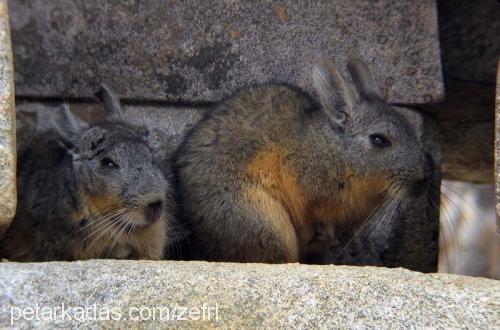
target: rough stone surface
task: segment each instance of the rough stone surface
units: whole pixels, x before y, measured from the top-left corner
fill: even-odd
[[[232,1],[212,1],[136,0],[124,1],[10,0],[16,73],[17,96],[57,96],[88,97],[93,93],[100,82],[105,82],[123,97],[138,99],[164,99],[190,101],[210,101],[217,100],[246,85],[270,80],[290,82],[311,90],[309,69],[312,62],[321,57],[333,58],[343,70],[348,57],[360,57],[369,62],[389,101],[400,103],[427,103],[440,101],[443,96],[437,26],[436,6],[433,0],[411,1],[386,0],[382,1]]]
[[[437,0],[439,17],[439,30],[446,97],[445,102],[430,109],[436,114],[442,130],[443,152],[443,179],[488,183],[494,183],[493,167],[494,153],[493,149],[494,123],[494,104],[496,65],[497,58],[500,53],[500,6],[496,0],[486,0],[473,2],[466,0]]]
[[[3,233],[14,217],[16,204],[16,184],[15,175],[16,171],[15,132],[15,118],[13,72],[12,54],[10,40],[10,34],[7,3],[6,0],[0,0],[0,238]]]
[[[446,83],[447,95],[446,101],[438,107],[437,119],[441,128],[443,155],[442,171],[444,179],[484,183],[494,183],[494,116],[494,99],[495,87],[450,80]]]
[[[500,19],[500,6],[498,1],[490,0],[475,1],[463,0],[438,0],[441,45],[443,64],[443,68],[445,79],[449,78],[475,82],[494,84],[496,77],[496,63],[500,50]]]
[[[226,264],[195,262],[103,261],[72,262],[59,262],[36,264],[0,263],[0,327],[10,326],[11,312],[17,313],[16,308],[37,307],[41,310],[64,305],[73,319],[58,319],[53,322],[41,320],[15,320],[15,328],[41,327],[74,328],[78,327],[89,328],[101,327],[122,329],[128,326],[141,328],[160,327],[176,327],[269,328],[366,328],[388,329],[401,328],[500,328],[500,281],[443,274],[427,275],[400,269],[325,266],[240,264]],[[131,320],[139,315],[135,308],[158,308],[157,319],[161,307],[200,308],[204,305],[218,308],[218,322],[213,311],[211,320],[183,321],[160,321],[144,320],[138,323]],[[82,320],[78,308],[94,306],[98,309],[115,308],[123,319],[98,321],[90,319]],[[148,319],[148,313],[144,311],[143,316]]]

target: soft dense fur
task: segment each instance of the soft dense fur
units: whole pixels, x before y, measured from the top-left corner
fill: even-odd
[[[161,259],[166,242],[171,209],[170,188],[159,168],[153,162],[153,156],[144,136],[145,129],[126,124],[121,118],[120,103],[104,88],[100,95],[107,113],[106,122],[92,127],[75,116],[64,106],[52,116],[53,130],[34,137],[27,147],[20,151],[18,162],[18,212],[0,244],[1,257],[19,261],[77,260],[97,258],[116,258]]]
[[[400,191],[410,191],[412,187],[419,186],[424,178],[423,155],[411,123],[401,114],[385,103],[365,64],[359,61],[351,61],[348,67],[354,82],[353,87],[344,80],[329,61],[320,61],[313,68],[314,85],[320,100],[319,104],[304,93],[288,86],[271,84],[251,88],[240,92],[215,107],[190,133],[176,155],[176,170],[181,205],[187,221],[192,228],[195,253],[201,259],[246,262],[277,262],[318,261],[334,240],[346,241],[376,207]],[[388,141],[391,146],[380,146]]]

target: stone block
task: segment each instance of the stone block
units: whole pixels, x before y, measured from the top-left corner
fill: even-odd
[[[7,1],[5,0],[0,0],[0,238],[3,233],[14,217],[16,205],[16,147],[15,125],[14,86],[14,77],[12,53],[11,48]]]
[[[496,63],[500,50],[500,41],[498,37],[500,33],[500,7],[497,2],[488,0],[476,2],[465,0],[439,0],[438,4],[440,37],[444,76],[445,80],[456,79],[471,83],[494,84],[496,77]]]
[[[310,71],[311,63],[321,57],[333,58],[343,70],[349,57],[360,57],[369,62],[389,101],[414,104],[436,102],[443,98],[436,7],[434,0],[410,1],[385,0],[381,1],[290,1],[208,1],[192,0],[179,2],[174,0],[124,1],[10,0],[16,75],[17,96],[74,97],[87,97],[92,95],[99,83],[105,82],[123,98],[158,100],[178,100],[192,102],[217,100],[246,85],[271,81],[280,81],[295,84],[311,92]]]
[[[498,328],[500,316],[500,281],[445,274],[423,274],[406,270],[368,267],[309,266],[296,264],[278,265],[191,262],[166,262],[96,260],[87,262],[15,263],[0,263],[0,327],[29,328],[105,328],[110,329],[145,328],[314,328]],[[81,310],[102,311],[101,320],[96,316],[83,317]],[[37,306],[40,310],[38,320],[32,313],[23,318],[21,313]],[[41,310],[58,308],[57,317],[41,316]],[[186,310],[181,319],[177,319],[181,310]],[[205,305],[205,313],[195,313]],[[68,312],[61,318],[61,307]],[[208,318],[207,308],[211,308],[211,319]],[[115,312],[106,316],[106,308]],[[192,308],[196,312],[192,314],[186,313]]]

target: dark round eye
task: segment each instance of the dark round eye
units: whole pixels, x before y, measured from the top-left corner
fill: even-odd
[[[104,167],[112,169],[118,169],[119,167],[114,161],[107,157],[106,157],[102,159],[101,160],[101,165]]]
[[[373,134],[369,136],[370,138],[371,143],[375,146],[381,148],[385,148],[391,146],[391,143],[388,138],[380,134]]]

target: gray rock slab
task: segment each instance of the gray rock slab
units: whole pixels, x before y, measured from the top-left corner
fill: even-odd
[[[105,82],[122,97],[137,99],[162,99],[192,101],[210,101],[217,100],[244,86],[267,81],[282,81],[298,85],[310,91],[310,67],[312,62],[322,57],[334,59],[343,70],[348,57],[359,57],[369,62],[389,101],[400,103],[424,103],[437,102],[443,98],[436,7],[434,0],[408,1],[387,0],[379,1],[356,0],[352,1],[214,1],[134,0],[124,1],[10,0],[16,75],[17,96],[60,96],[87,97],[93,94],[100,82]]]
[[[494,84],[496,77],[496,64],[500,51],[500,7],[497,1],[485,1],[473,2],[466,0],[438,0],[441,47],[445,79],[457,79],[469,82],[474,82],[486,84]]]
[[[190,328],[194,327],[249,328],[371,328],[389,329],[402,328],[500,328],[500,281],[443,274],[423,274],[406,270],[369,267],[309,266],[296,264],[276,265],[191,262],[166,262],[101,260],[84,262],[18,263],[0,263],[0,327],[12,326],[19,328],[41,327],[46,328],[156,328],[173,327]],[[113,320],[103,312],[101,321],[91,314],[86,319],[78,309],[101,310],[114,309]],[[178,314],[181,309],[195,310],[190,318],[188,313],[182,314],[186,320],[167,320],[167,307],[171,312],[177,307]],[[68,312],[62,316],[60,311],[52,321],[50,316],[42,317],[42,311],[63,307]],[[39,318],[32,314],[22,317],[27,308],[39,308]],[[212,308],[210,320],[206,311],[204,321],[200,310],[204,306]],[[162,307],[164,319],[159,320]],[[134,321],[142,315],[143,320]],[[156,314],[156,321],[151,320]]]
[[[494,148],[493,143],[494,129],[494,111],[496,68],[497,59],[500,53],[500,7],[497,1],[490,0],[474,2],[466,0],[439,0],[438,4],[440,39],[444,80],[446,88],[446,101],[427,110],[436,114],[442,131],[443,155],[443,177],[449,180],[466,181],[480,183],[494,183]]]
[[[8,15],[7,0],[0,0],[0,238],[3,233],[14,217],[16,205],[16,150],[14,93],[14,78],[12,53],[10,39],[10,33]]]

